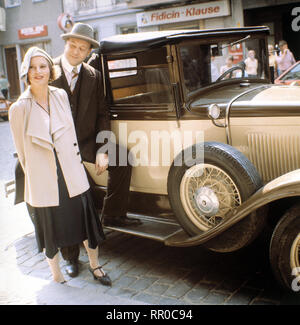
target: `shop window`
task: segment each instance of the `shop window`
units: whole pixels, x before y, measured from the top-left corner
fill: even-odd
[[[5,0],[5,3],[4,1],[5,8],[7,8],[16,7],[21,5],[21,0]]]
[[[95,9],[96,7],[96,5],[95,0],[77,0],[76,3],[76,10],[79,11],[84,11],[92,9]]]
[[[65,9],[65,12],[67,12],[73,15],[82,15],[105,11],[114,10],[116,6],[117,7],[125,8],[126,1],[129,1],[127,0],[63,0],[63,4]]]
[[[169,30],[180,30],[199,29],[204,29],[204,24],[203,20],[198,20],[200,21],[186,22],[167,24],[160,25],[159,28],[160,31]]]
[[[30,47],[35,46],[40,48],[44,50],[48,53],[51,54],[51,43],[49,42],[35,42],[33,43],[25,44],[21,46],[21,51],[22,61],[25,55],[25,54]]]
[[[138,29],[137,31],[137,26],[135,25],[131,25],[133,26],[119,26],[118,29],[119,34],[126,34],[133,33],[137,33]]]

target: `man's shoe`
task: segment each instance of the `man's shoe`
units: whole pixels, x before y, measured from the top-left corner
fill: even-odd
[[[126,216],[123,216],[119,217],[105,217],[103,222],[104,226],[114,226],[118,227],[133,226],[141,225],[143,223],[139,220],[141,219],[133,218],[129,218]]]
[[[76,262],[68,262],[68,264],[66,266],[66,272],[68,276],[69,274],[69,276],[74,278],[75,276],[76,278],[79,273],[79,265],[78,261]]]

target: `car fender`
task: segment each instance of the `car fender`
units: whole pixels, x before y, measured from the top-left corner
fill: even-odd
[[[171,246],[184,247],[200,245],[219,235],[257,209],[264,206],[269,203],[283,198],[296,196],[300,196],[300,169],[297,169],[274,179],[266,184],[257,191],[247,200],[239,206],[229,212],[221,223],[207,231],[191,237],[186,233],[183,230],[168,238],[165,242],[166,245]]]

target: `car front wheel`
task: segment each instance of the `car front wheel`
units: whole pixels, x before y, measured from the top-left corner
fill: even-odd
[[[189,158],[185,158],[185,162],[180,167],[173,164],[170,170],[168,180],[168,190],[170,203],[178,221],[188,234],[195,235],[208,230],[214,227],[223,221],[229,211],[240,205],[258,189],[263,185],[259,175],[252,163],[240,152],[231,146],[222,143],[210,142],[206,142],[203,147],[204,153],[204,159],[203,163],[197,163],[192,166],[189,162]],[[255,211],[238,223],[220,235],[205,244],[211,250],[222,252],[227,252],[234,251],[249,244],[257,235],[262,228],[264,221],[264,216]],[[195,160],[196,151],[192,150],[190,160]]]

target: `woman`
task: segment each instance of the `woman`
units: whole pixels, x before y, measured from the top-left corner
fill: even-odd
[[[19,159],[25,175],[25,186],[24,201],[34,210],[34,221],[37,243],[40,252],[44,249],[53,276],[53,280],[63,284],[65,280],[59,266],[58,248],[73,245],[83,242],[88,254],[90,265],[89,269],[95,278],[105,285],[111,285],[111,280],[99,265],[98,256],[98,245],[105,237],[99,219],[92,201],[87,178],[80,156],[70,107],[66,91],[47,85],[54,78],[53,61],[45,51],[33,46],[27,51],[21,66],[21,79],[30,85],[11,107],[9,113],[11,130]]]

